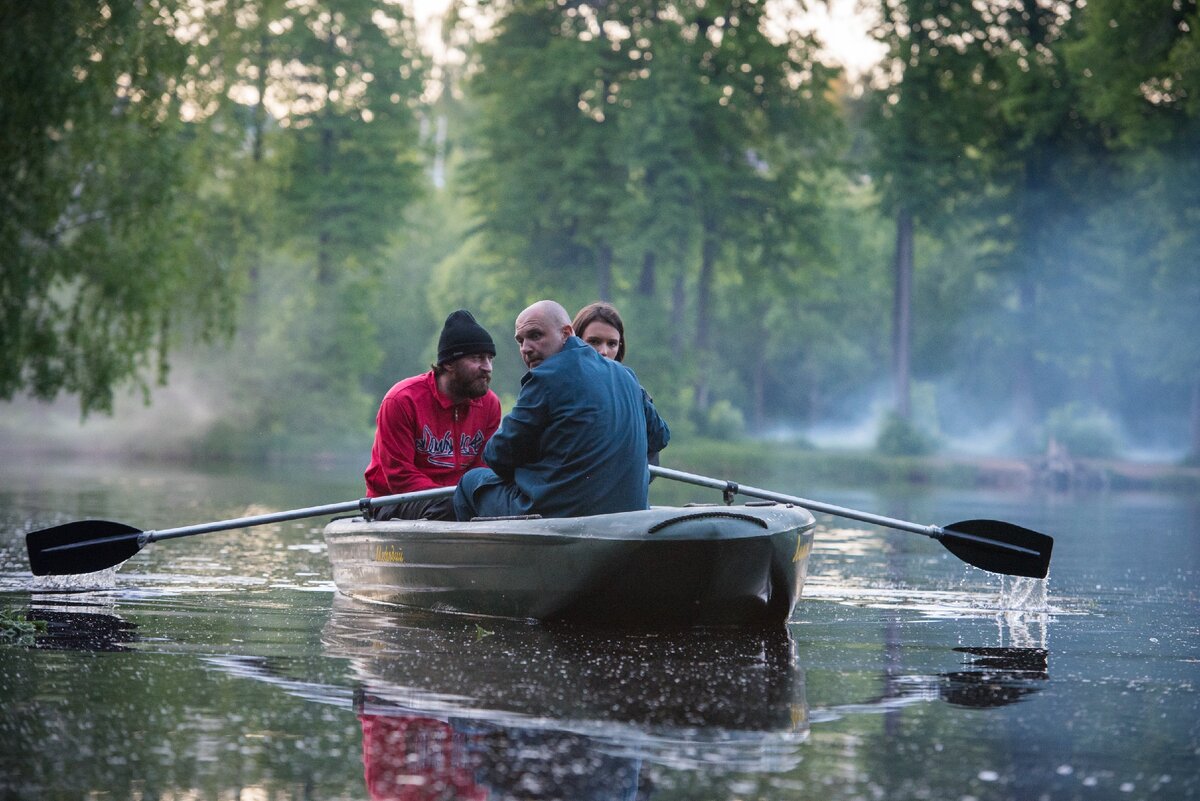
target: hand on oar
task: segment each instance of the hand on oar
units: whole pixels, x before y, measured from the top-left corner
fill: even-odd
[[[923,535],[937,540],[952,553],[965,562],[993,573],[1039,578],[1047,576],[1054,540],[1047,535],[1006,522],[986,519],[961,521],[947,526],[923,525],[773,492],[731,482],[650,465],[650,474],[687,483],[803,507],[815,511]]]
[[[151,542],[199,534],[353,511],[364,511],[377,506],[450,496],[454,491],[453,486],[332,504],[156,531],[142,531],[126,524],[101,520],[82,520],[31,532],[26,537],[30,566],[34,575],[70,575],[94,572],[118,565],[131,557]]]

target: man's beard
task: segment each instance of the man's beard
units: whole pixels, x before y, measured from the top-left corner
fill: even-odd
[[[468,376],[452,373],[449,378],[449,388],[452,395],[472,399],[484,396],[488,391],[491,378],[478,375]]]

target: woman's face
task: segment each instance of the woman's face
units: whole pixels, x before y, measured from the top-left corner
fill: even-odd
[[[585,330],[579,334],[580,338],[604,357],[615,360],[621,343],[621,335],[615,327],[603,321],[595,320],[586,326]]]

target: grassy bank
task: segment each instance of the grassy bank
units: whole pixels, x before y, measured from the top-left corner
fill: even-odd
[[[860,486],[901,486],[926,485],[953,488],[983,488],[1006,489],[1041,486],[1053,489],[1200,491],[1200,469],[1164,464],[1147,464],[1108,460],[1074,460],[1070,475],[1044,469],[1037,461],[1011,458],[935,455],[920,457],[890,457],[871,452],[805,448],[787,444],[750,441],[722,442],[692,438],[685,442],[672,442],[663,455],[663,465],[730,480],[766,474],[787,479],[789,484]]]
[[[674,439],[663,455],[663,466],[766,487],[840,486],[857,487],[910,486],[1011,489],[1040,486],[1056,489],[1200,491],[1200,468],[1109,460],[1076,459],[1070,463],[1070,474],[1048,470],[1036,460],[964,455],[934,455],[918,457],[892,457],[861,450],[818,449],[800,444],[753,440],[719,441],[689,436]],[[353,433],[287,434],[237,431],[217,423],[200,437],[183,429],[169,435],[104,419],[83,422],[68,415],[54,415],[43,409],[14,416],[0,424],[0,450],[11,457],[88,458],[204,465],[210,468],[225,464],[313,464],[360,472],[366,464],[374,434],[369,427]]]

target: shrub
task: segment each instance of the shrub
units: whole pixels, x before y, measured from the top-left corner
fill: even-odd
[[[708,412],[706,422],[706,433],[714,439],[725,441],[737,439],[743,434],[745,427],[745,420],[742,412],[726,400],[720,400],[711,406]]]
[[[1089,458],[1109,458],[1115,456],[1119,448],[1120,438],[1117,424],[1107,413],[1095,407],[1077,402],[1072,402],[1051,411],[1047,416],[1045,426],[1046,441],[1055,440],[1073,456]]]
[[[876,442],[876,448],[882,454],[890,456],[922,456],[931,453],[935,446],[933,438],[907,420],[892,412],[886,417]]]

